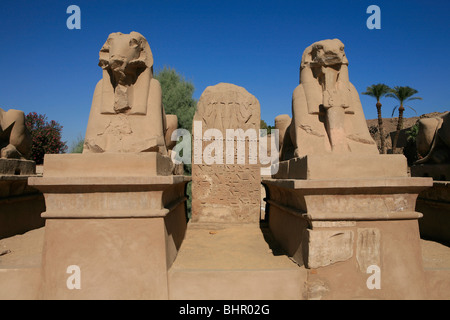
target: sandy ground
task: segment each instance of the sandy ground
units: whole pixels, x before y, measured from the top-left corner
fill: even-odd
[[[22,235],[18,235],[0,240],[0,268],[23,267],[32,267],[40,265],[44,238],[44,233],[45,227],[30,231]],[[435,241],[421,239],[422,252],[424,269],[429,270],[450,270],[450,247]],[[260,234],[260,238],[265,238],[265,242],[261,241],[246,245],[249,250],[245,250],[249,256],[252,250],[263,252],[271,256],[281,255],[281,249],[277,248],[266,229],[253,228],[246,231]],[[211,242],[226,243],[235,248],[242,245],[239,236],[235,235],[230,244],[229,231],[211,227],[210,231],[190,229],[192,235],[196,234],[199,239],[205,236],[201,234],[207,232]],[[216,254],[208,251],[209,243],[196,243],[197,238],[193,237],[184,245],[194,246],[198,248],[197,252],[199,256],[203,253],[208,252],[208,256]],[[283,265],[287,260],[280,258],[273,260],[273,263]],[[249,261],[247,267],[252,267],[253,264],[258,265],[260,261]],[[219,264],[220,258],[215,259],[209,259],[209,261],[215,261]],[[240,252],[236,250],[236,256]],[[243,261],[246,259],[238,259]]]
[[[424,269],[428,270],[439,269],[443,269],[450,270],[450,247],[435,241],[421,239],[421,243],[423,262]]]
[[[269,229],[266,227],[261,228],[253,225],[233,225],[226,228],[220,225],[189,224],[186,236],[173,267],[182,269],[229,270],[253,270],[268,269],[272,270],[279,269],[298,269],[297,265],[287,257],[271,236]]]
[[[44,241],[44,227],[27,232],[22,235],[18,235],[8,238],[0,239],[0,268],[29,267],[39,266],[41,263],[42,249]]]

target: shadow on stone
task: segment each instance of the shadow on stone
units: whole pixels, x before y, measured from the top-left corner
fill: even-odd
[[[271,249],[274,256],[278,256],[287,255],[287,253],[281,246],[274,238],[269,228],[268,222],[264,221],[260,221],[260,228],[263,235],[264,239],[269,246],[270,250]]]

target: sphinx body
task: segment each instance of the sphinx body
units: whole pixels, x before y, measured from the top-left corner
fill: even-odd
[[[301,157],[311,154],[338,153],[349,153],[379,154],[376,145],[368,130],[358,93],[349,80],[348,69],[348,61],[345,54],[343,43],[337,39],[316,42],[307,48],[303,53],[300,71],[300,85],[294,90],[292,100],[292,120],[284,139],[281,160],[286,160],[296,157]]]
[[[31,152],[31,144],[32,146],[31,136],[25,124],[25,116],[23,111],[11,109],[6,111],[0,108],[0,158],[29,159]]]
[[[417,152],[423,157],[419,160],[415,164],[421,164],[425,163],[430,164],[439,164],[450,163],[450,112],[448,112],[441,117],[437,118],[425,118],[419,120],[419,130],[416,139]]]
[[[122,152],[157,152],[166,155],[167,149],[165,140],[166,128],[166,118],[162,102],[162,93],[160,83],[153,76],[153,56],[147,40],[140,34],[136,32],[126,34],[120,33],[111,33],[100,51],[99,65],[103,71],[103,77],[96,86],[95,90],[86,135],[83,153]]]
[[[285,137],[286,133],[289,135],[288,129],[292,120],[290,116],[286,114],[282,114],[275,117],[275,129],[279,129],[279,147],[280,157],[283,152],[283,144]]]

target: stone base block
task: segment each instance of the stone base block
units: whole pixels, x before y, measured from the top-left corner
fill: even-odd
[[[29,267],[25,268],[0,268],[0,300],[35,300],[38,298],[38,294],[41,277],[41,270],[37,267]]]
[[[61,155],[46,156],[44,163],[44,176],[29,178],[29,184],[43,192],[46,203],[46,211],[41,215],[46,219],[40,299],[168,299],[167,271],[173,262],[184,238],[187,220],[186,213],[185,194],[186,184],[190,181],[189,177],[167,175],[167,162],[157,154],[104,154]],[[72,285],[78,282],[79,286]]]
[[[34,175],[36,172],[36,166],[35,162],[30,160],[10,159],[6,159],[2,158],[0,161],[0,175]]]
[[[41,217],[41,213],[45,211],[45,205],[44,196],[40,193],[35,193],[26,195],[11,197],[0,199],[0,239],[1,239],[24,233],[30,230],[36,229],[44,226],[45,220]]]
[[[331,154],[324,154],[322,155],[309,155],[302,158],[296,158],[280,162],[278,171],[273,177],[277,179],[306,179],[310,180],[329,179],[345,179],[351,176],[353,179],[374,178],[401,177],[407,177],[407,159],[402,155],[391,155]]]
[[[268,179],[262,181],[266,188],[269,226],[275,238],[295,261],[309,269],[307,288],[308,299],[425,299],[428,291],[423,270],[418,223],[421,213],[415,211],[415,202],[419,192],[431,186],[432,178],[373,178],[369,179],[302,180],[288,179]],[[381,287],[373,286],[371,276],[380,278]]]
[[[45,204],[43,195],[36,189],[28,185],[27,181],[29,176],[35,176],[35,162],[26,160],[4,159],[0,159],[0,176],[0,239],[12,236],[32,230],[43,226],[45,222],[41,217],[41,213],[45,210]]]
[[[432,240],[440,241],[446,243],[450,243],[450,182],[446,181],[434,181],[433,187],[420,193],[416,205],[416,210],[423,213],[423,218],[419,221],[419,225],[421,237]]]
[[[174,270],[169,271],[170,300],[299,300],[303,299],[302,291],[306,276],[304,272],[297,270],[269,270],[190,270],[186,271]]]
[[[107,153],[69,154],[60,155],[56,154],[46,154],[44,160],[44,173],[45,177],[103,177],[150,176],[167,176],[172,174],[173,164],[171,160],[168,156],[164,156],[156,152],[148,152],[144,153]]]
[[[307,293],[309,299],[377,299],[390,300],[427,299],[429,290],[422,262],[419,233],[417,220],[393,220],[391,221],[361,221],[353,222],[353,225],[339,228],[322,226],[308,231],[317,234],[315,243],[310,243],[310,247],[315,249],[315,255],[307,257],[315,264],[309,268]],[[328,261],[322,252],[329,252]],[[340,240],[334,240],[336,236]]]
[[[174,242],[171,228],[166,226],[164,217],[158,218],[88,219],[48,219],[46,223],[45,248],[43,258],[43,272],[40,299],[121,299],[168,299],[167,271],[173,257],[169,252],[171,246],[179,247],[181,243],[180,239]],[[69,266],[75,266],[79,268],[78,274],[70,271]],[[80,287],[75,289],[69,285],[79,281]]]

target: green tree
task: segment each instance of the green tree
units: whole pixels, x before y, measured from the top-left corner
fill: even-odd
[[[70,153],[81,153],[83,152],[84,144],[84,138],[81,136],[79,136],[76,141],[72,144],[72,146],[70,150]]]
[[[192,96],[195,90],[194,85],[190,82],[185,80],[183,76],[178,73],[175,69],[168,67],[164,67],[163,69],[155,74],[155,78],[160,82],[162,90],[162,100],[166,114],[173,114],[177,115],[179,128],[183,128],[191,131],[193,118],[196,108],[197,101]]]
[[[380,103],[380,99],[390,93],[391,89],[389,86],[379,83],[381,84],[375,84],[369,87],[367,87],[366,92],[361,93],[375,98],[377,101],[376,105],[378,118],[378,125],[379,129],[381,146],[380,145],[382,154],[386,154],[386,147],[384,130],[381,110],[382,104]]]
[[[410,166],[414,164],[419,158],[416,145],[416,138],[418,134],[419,130],[419,124],[417,121],[415,125],[414,125],[406,131],[407,139],[406,145],[404,148],[403,153],[407,159],[408,165]]]
[[[38,164],[43,164],[44,156],[46,154],[54,154],[65,153],[68,148],[65,142],[61,141],[62,126],[57,122],[52,119],[49,123],[46,116],[35,112],[31,112],[25,116],[25,123],[31,134],[32,142],[31,159],[35,161]]]
[[[267,134],[269,134],[269,128],[267,124],[264,120],[261,119],[260,122],[260,129],[262,130],[266,129],[264,130],[267,130]],[[261,136],[265,136],[265,133],[264,135],[262,131],[261,133]]]
[[[395,86],[386,96],[396,99],[400,104],[393,109],[392,116],[393,116],[397,107],[399,113],[397,125],[396,132],[392,146],[393,153],[396,148],[400,132],[403,128],[403,115],[406,106],[416,112],[412,107],[404,105],[404,103],[409,101],[416,100],[422,100],[422,97],[413,96],[419,92],[417,90],[407,86]]]
[[[271,134],[271,130],[276,128],[274,127],[276,126],[271,126],[267,125],[267,124],[264,119],[263,121],[261,118],[260,123],[260,129],[265,129],[267,133],[267,135]],[[265,136],[266,135],[262,132],[261,131],[261,136]]]
[[[266,121],[261,119],[260,122],[260,129],[268,129],[268,126],[266,122],[264,122]]]
[[[185,78],[174,69],[169,67],[164,67],[163,69],[156,73],[154,77],[160,82],[162,90],[162,98],[163,104],[166,114],[173,114],[177,115],[178,121],[178,127],[192,131],[192,125],[193,119],[196,109],[197,101],[192,97],[195,90],[193,83],[185,80]],[[191,192],[191,183],[188,183],[186,193],[188,197],[187,203],[187,210],[188,220],[191,216],[191,203],[192,199]],[[184,164],[184,170],[186,175],[191,175],[191,164]]]

